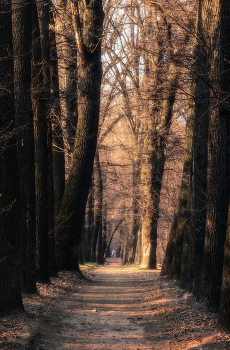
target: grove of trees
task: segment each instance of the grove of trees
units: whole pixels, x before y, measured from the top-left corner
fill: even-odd
[[[230,236],[229,227],[230,161],[230,4],[228,0],[76,0],[41,1],[21,0],[12,1],[0,0],[0,314],[17,309],[23,310],[22,291],[36,294],[36,281],[46,282],[60,270],[74,270],[81,275],[79,264],[90,261],[102,264],[112,248],[122,258],[123,264],[134,263],[153,269],[162,264],[161,273],[179,281],[181,286],[219,313],[219,327],[230,332]]]

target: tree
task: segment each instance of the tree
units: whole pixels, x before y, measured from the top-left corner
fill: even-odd
[[[0,42],[0,78],[1,82],[0,95],[0,106],[1,110],[0,123],[0,281],[0,313],[8,312],[17,309],[23,310],[20,279],[21,273],[22,238],[18,223],[20,219],[20,200],[18,174],[16,145],[15,128],[14,103],[13,86],[14,75],[13,56],[12,29],[11,6],[9,2],[1,2],[0,7],[0,19],[1,23]]]
[[[207,208],[204,250],[201,278],[201,296],[206,299],[209,305],[215,308],[219,308],[222,279],[224,252],[224,246],[226,235],[229,198],[229,182],[228,184],[229,170],[228,160],[229,154],[229,112],[228,108],[229,98],[230,64],[229,35],[229,26],[227,18],[230,12],[230,8],[229,3],[225,0],[219,0],[208,3],[206,9],[207,17],[204,19],[210,30],[209,45],[211,53],[210,64],[210,70],[212,74],[210,78],[211,89],[210,100],[210,115],[208,145],[207,180]]]
[[[51,83],[53,83],[55,78],[51,78],[51,30],[50,31],[51,23],[51,17],[52,15],[50,3],[45,0],[37,3],[38,14],[40,35],[41,55],[42,64],[43,82],[43,98],[45,101],[44,107],[46,108],[47,137],[47,154],[48,152],[47,165],[48,169],[47,176],[47,183],[46,185],[48,189],[47,211],[48,219],[48,237],[49,273],[56,274],[55,245],[54,229],[55,221],[54,217],[55,213],[54,193],[53,162],[53,151],[52,147],[53,139],[52,131],[51,94]],[[55,50],[54,45],[56,44],[52,42],[53,47],[52,49]],[[54,69],[52,73],[56,73]],[[44,176],[45,181],[46,176]]]
[[[47,134],[48,130],[47,125],[47,119],[49,111],[49,107],[47,97],[49,86],[49,75],[47,72],[47,58],[44,53],[44,37],[40,37],[40,31],[38,19],[38,13],[36,9],[34,10],[32,24],[33,22],[33,39],[32,62],[32,104],[34,116],[35,153],[35,177],[36,199],[36,256],[37,278],[41,281],[48,281],[49,279],[48,273],[49,269],[48,246],[48,155]],[[40,45],[43,40],[43,49]]]
[[[185,166],[188,159],[189,169],[183,174],[188,176],[188,181],[182,183],[181,191],[163,266],[162,273],[181,280],[181,286],[193,292],[198,298],[202,298],[211,308],[217,310],[220,303],[219,323],[225,330],[229,329],[229,238],[228,229],[229,187],[228,183],[229,173],[228,159],[229,155],[229,75],[229,28],[228,19],[230,8],[229,3],[224,0],[199,2],[197,10],[196,42],[194,52],[194,63],[191,67],[192,76],[190,112],[188,113],[187,128],[191,125],[190,131],[187,135],[188,155],[185,159]]]
[[[61,114],[59,117],[59,121],[62,127],[64,144],[66,167],[66,176],[68,173],[71,161],[71,156],[74,149],[75,136],[76,132],[78,110],[77,105],[77,49],[75,41],[75,37],[71,4],[71,0],[66,0],[64,1],[57,1],[54,6],[55,30],[56,42],[57,46],[58,62],[59,88],[59,94],[61,110]]]
[[[52,134],[53,148],[53,171],[54,193],[54,209],[55,223],[57,219],[60,208],[61,202],[64,192],[65,186],[65,162],[64,145],[63,132],[61,122],[61,112],[60,99],[59,86],[58,63],[57,50],[54,18],[52,10],[50,13],[51,17],[50,38],[50,64],[51,86],[51,114],[52,128],[53,136]]]
[[[82,235],[82,243],[83,257],[83,261],[86,262],[91,261],[91,251],[92,235],[94,222],[93,193],[93,187],[91,182],[91,184],[88,196],[87,201],[84,219],[84,223]],[[93,174],[92,177],[93,179]]]
[[[197,13],[196,28],[196,40],[194,50],[194,55],[191,70],[191,78],[193,82],[191,88],[191,93],[194,97],[193,105],[191,105],[191,110],[194,115],[192,153],[192,162],[190,170],[190,184],[191,192],[187,207],[187,211],[191,217],[187,221],[184,239],[184,244],[181,271],[181,287],[191,291],[198,297],[200,292],[200,283],[203,255],[205,233],[206,211],[206,207],[207,201],[206,197],[207,175],[208,130],[209,120],[209,100],[210,96],[209,81],[209,71],[208,50],[206,29],[203,23],[201,2],[199,4]]]
[[[209,88],[207,82],[207,69],[205,47],[201,29],[201,14],[200,9],[197,11],[196,40],[193,57],[191,62],[190,75],[189,107],[187,113],[187,124],[184,157],[184,164],[183,175],[179,197],[172,224],[161,273],[163,274],[169,274],[171,278],[181,279],[181,285],[190,289],[194,286],[197,290],[199,284],[198,280],[201,269],[198,265],[202,260],[202,243],[204,240],[204,222],[201,220],[205,220],[206,172],[207,144],[207,133],[208,105],[209,99],[208,92]],[[193,264],[197,264],[197,278],[193,282],[194,268]],[[199,252],[196,258],[194,255]]]
[[[60,208],[62,198],[64,193],[65,183],[65,163],[64,146],[63,133],[61,125],[61,113],[59,89],[58,67],[57,54],[56,40],[54,26],[53,12],[51,10],[50,14],[51,18],[50,33],[50,76],[51,98],[51,112],[48,131],[49,169],[53,171],[49,171],[49,191],[52,193],[49,195],[48,211],[50,210],[53,215],[53,222],[49,221],[49,264],[50,274],[56,274],[56,265],[55,242],[55,226]],[[49,209],[50,205],[52,209]]]
[[[169,73],[168,83],[166,86],[166,92],[163,98],[162,109],[159,124],[150,127],[150,140],[147,141],[146,149],[144,151],[145,159],[142,165],[142,178],[145,177],[146,181],[143,185],[143,193],[146,201],[148,201],[144,207],[144,214],[142,218],[142,257],[141,264],[150,268],[156,268],[157,228],[159,214],[160,192],[161,194],[162,181],[164,170],[165,158],[166,142],[173,114],[173,107],[179,76],[178,71],[173,62],[169,69]]]
[[[192,110],[191,111],[192,106],[190,103],[190,108],[187,115],[186,134],[185,144],[183,176],[181,186],[180,192],[177,203],[172,223],[164,259],[162,266],[161,273],[163,275],[169,275],[173,278],[180,278],[180,273],[182,252],[183,242],[184,225],[188,218],[188,211],[186,211],[190,188],[190,174],[192,161],[191,158],[192,155],[191,150],[192,146],[194,122]]]
[[[20,193],[22,202],[21,233],[24,249],[23,259],[24,271],[24,287],[27,292],[36,292],[36,282],[35,251],[36,247],[35,238],[36,225],[35,218],[35,180],[34,157],[33,118],[31,112],[31,60],[32,38],[32,13],[34,5],[27,1],[18,1],[12,3],[12,23],[13,41],[14,63],[14,86],[15,108],[15,117],[16,127],[18,131],[17,136],[17,148],[20,184]]]
[[[96,151],[94,165],[93,179],[94,191],[94,226],[92,234],[91,249],[91,258],[93,262],[96,262],[96,259],[100,264],[101,262],[102,252],[101,253],[102,247],[102,214],[103,194],[103,190],[102,177],[100,165],[100,161],[98,151]]]
[[[87,1],[77,3],[72,5],[76,31],[75,34],[78,39],[78,56],[80,61],[78,90],[79,94],[78,115],[77,132],[69,175],[67,181],[59,215],[56,236],[56,250],[58,267],[66,269],[77,268],[76,254],[77,250],[76,247],[80,240],[83,223],[85,210],[92,173],[94,157],[96,149],[99,118],[100,94],[100,89],[102,72],[101,59],[101,41],[103,26],[103,16],[102,1]],[[79,14],[81,14],[82,25],[80,21]]]

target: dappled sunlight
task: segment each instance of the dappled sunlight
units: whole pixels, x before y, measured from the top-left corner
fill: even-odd
[[[1,349],[11,349],[11,344],[17,345],[16,349],[23,349],[22,344],[30,341],[36,344],[44,343],[44,349],[66,350],[70,349],[95,350],[177,350],[222,350],[230,348],[230,337],[225,333],[220,333],[217,328],[217,315],[208,311],[204,305],[196,302],[192,295],[181,290],[176,281],[169,281],[160,275],[159,269],[153,271],[133,266],[127,267],[113,261],[110,265],[90,267],[86,273],[88,280],[82,280],[72,272],[59,272],[59,278],[51,278],[51,284],[38,284],[39,295],[25,297],[24,302],[29,316],[24,316],[23,322],[5,319],[9,332],[1,328],[0,345],[5,344]],[[14,324],[14,328],[10,328],[10,323]],[[17,328],[14,323],[18,322]]]
[[[106,266],[100,266],[92,268],[87,275],[93,282],[85,287],[80,287],[79,292],[74,294],[74,298],[66,301],[62,308],[64,312],[60,334],[62,341],[59,349],[128,349],[132,350],[173,349],[189,350],[209,343],[215,337],[212,326],[212,315],[205,320],[200,316],[203,322],[199,323],[199,311],[195,302],[191,295],[179,289],[175,283],[166,281],[157,270],[153,271],[132,266],[122,266],[111,259],[112,263]],[[225,345],[223,341],[223,350]]]

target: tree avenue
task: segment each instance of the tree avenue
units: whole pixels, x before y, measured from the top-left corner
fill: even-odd
[[[190,164],[187,173],[187,190],[183,193],[184,203],[180,202],[182,198],[180,193],[178,205],[187,211],[181,222],[180,207],[175,213],[174,222],[163,265],[162,274],[168,274],[180,280],[181,286],[193,292],[195,296],[202,299],[214,310],[218,310],[221,301],[219,317],[219,325],[229,331],[229,312],[227,287],[228,273],[227,263],[228,259],[228,243],[226,239],[226,232],[228,232],[228,224],[229,186],[228,182],[229,172],[228,162],[229,152],[229,112],[228,108],[229,92],[229,47],[229,38],[230,32],[228,19],[230,8],[228,1],[199,1],[197,7],[196,34],[196,46],[194,52],[195,69],[191,71],[191,94],[194,98],[191,108],[191,128],[186,137],[189,143]],[[225,258],[225,268],[223,269],[224,256]],[[186,174],[186,166],[183,173]],[[176,222],[180,222],[180,227]]]
[[[123,264],[138,264],[142,267],[153,269],[161,267],[161,274],[179,280],[180,285],[219,314],[219,327],[230,332],[230,236],[229,229],[230,123],[229,87],[230,79],[230,5],[228,0],[104,0],[67,0],[54,2],[21,0],[9,2],[2,0],[0,4],[0,264],[0,314],[23,309],[22,292],[36,293],[36,282],[49,282],[49,278],[61,270],[73,270],[81,274],[79,265],[89,261],[104,264],[106,257],[112,254],[122,259]]]

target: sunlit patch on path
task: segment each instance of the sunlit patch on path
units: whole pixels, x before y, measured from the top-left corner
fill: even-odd
[[[77,287],[77,292],[65,298],[56,310],[57,316],[61,314],[61,320],[59,317],[59,326],[53,335],[55,339],[53,349],[58,350],[70,349],[99,350],[107,349],[152,350],[168,349],[195,350],[201,349],[205,350],[214,349],[230,349],[229,339],[217,333],[215,316],[209,313],[203,319],[203,314],[206,310],[199,310],[193,297],[178,288],[175,282],[168,282],[160,276],[159,270],[145,270],[129,266],[122,266],[120,259],[108,259],[108,264],[104,266],[97,266],[89,271],[88,276],[93,282]]]
[[[180,289],[177,282],[168,280],[160,275],[160,270],[152,270],[142,269],[137,266],[122,266],[120,259],[108,259],[105,265],[92,267],[85,273],[89,280],[82,280],[73,272],[59,272],[59,278],[51,278],[52,284],[38,284],[39,296],[25,296],[24,301],[26,309],[30,316],[17,315],[2,319],[0,323],[0,350],[14,350],[18,349],[31,350],[67,350],[71,349],[94,350],[209,350],[219,350],[230,349],[230,336],[224,333],[220,333],[217,327],[217,315],[210,312],[204,305],[197,302],[192,295]]]

